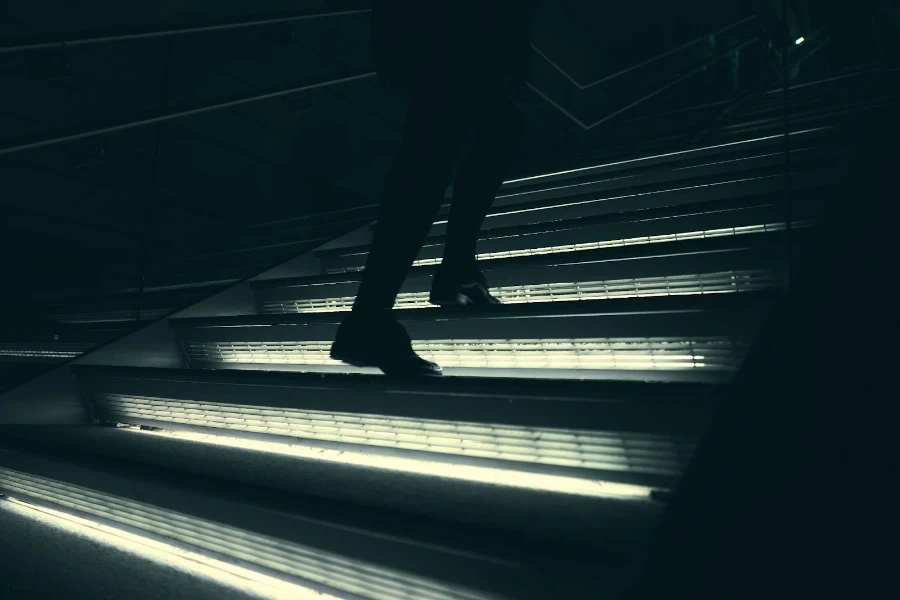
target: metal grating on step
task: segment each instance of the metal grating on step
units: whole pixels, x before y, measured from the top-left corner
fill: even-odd
[[[487,260],[568,252],[573,252],[645,244],[651,244],[696,239],[711,238],[780,231],[785,230],[785,223],[770,223],[757,225],[725,228],[658,235],[564,245],[485,253],[476,255],[479,260]],[[413,266],[433,265],[440,264],[441,258],[429,258],[414,261]],[[813,225],[814,221],[808,220],[795,223],[793,228],[807,228]]]
[[[107,420],[128,423],[138,419],[312,440],[500,460],[608,471],[616,471],[675,476],[682,472],[694,449],[693,442],[683,437],[639,433],[574,430],[401,417],[391,417],[369,414],[316,411],[287,408],[262,408],[244,405],[112,394],[96,394],[91,397],[96,408]]]
[[[34,361],[50,361],[63,360],[77,357],[93,348],[94,344],[76,343],[63,343],[56,342],[52,343],[5,343],[0,346],[0,361],[6,359],[11,360]]]
[[[599,281],[569,282],[491,287],[492,294],[505,304],[517,304],[534,302],[563,301],[704,294],[727,293],[768,289],[779,286],[782,278],[768,269],[749,270]],[[355,298],[351,296],[346,297],[264,301],[264,311],[269,314],[316,313],[350,311]],[[398,293],[394,308],[406,309],[434,307],[429,303],[429,292]]]
[[[136,321],[136,315],[135,311],[129,310],[123,310],[119,311],[72,313],[56,314],[49,317],[53,322],[72,324],[109,323],[129,322]],[[142,321],[155,320],[163,317],[173,311],[170,309],[155,309],[151,310],[142,310],[140,316]]]
[[[698,369],[731,371],[735,369],[747,351],[747,344],[727,337],[701,338],[619,338],[478,340],[472,339],[413,341],[415,352],[446,367],[514,369],[636,370],[681,370]],[[200,363],[231,363],[309,365],[335,364],[329,356],[331,341],[219,342],[188,342],[183,343],[189,360]]]
[[[715,238],[783,231],[785,230],[785,223],[773,223],[739,226],[635,237],[525,248],[520,248],[498,251],[482,252],[477,254],[478,260],[490,260],[594,250],[609,248],[690,240]],[[334,274],[363,271],[364,265],[346,266],[325,266],[324,273]],[[412,266],[425,266],[441,264],[441,257],[431,257],[414,260]],[[815,219],[807,219],[793,222],[792,229],[808,229],[815,225]],[[495,242],[501,239],[532,238],[533,234],[493,236],[488,241]],[[366,252],[355,250],[350,255],[365,256]]]
[[[490,597],[466,589],[308,547],[291,542],[159,508],[149,504],[98,492],[79,486],[0,467],[0,489],[17,500],[35,499],[78,513],[92,515],[183,544],[215,553],[221,557],[260,567],[301,579],[309,586],[306,590],[309,598],[347,598],[346,593],[355,594],[354,598],[377,600],[396,600],[400,598],[412,600],[482,600]]]

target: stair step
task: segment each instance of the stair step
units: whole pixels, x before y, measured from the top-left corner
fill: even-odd
[[[670,486],[679,475],[708,416],[707,385],[608,382],[571,382],[550,387],[547,382],[510,382],[499,379],[448,378],[437,382],[384,382],[384,378],[365,376],[143,369],[113,369],[101,367],[75,370],[99,420],[242,436],[270,441],[301,441],[327,448],[387,453],[381,458],[387,465],[397,452],[430,460],[457,461],[497,468],[647,486]]]
[[[706,157],[701,161],[679,162],[662,168],[658,166],[630,169],[622,173],[582,175],[576,172],[559,181],[534,183],[529,186],[509,187],[503,186],[492,205],[492,210],[497,211],[502,208],[550,201],[573,197],[579,198],[600,195],[610,195],[614,192],[644,193],[726,182],[740,177],[745,178],[764,175],[773,170],[784,170],[784,153],[778,148],[758,148],[735,155],[731,153]],[[791,150],[792,162],[796,165],[813,165],[831,162],[844,156],[847,152],[838,144],[838,140],[828,140],[829,144],[823,146],[826,140],[807,140]],[[449,202],[438,214],[445,217],[449,212]]]
[[[542,222],[570,220],[606,214],[691,204],[698,202],[745,198],[767,193],[775,193],[783,189],[784,174],[782,170],[768,174],[640,192],[631,190],[625,194],[608,193],[586,197],[569,197],[551,202],[543,201],[493,209],[485,218],[483,230]],[[841,180],[841,172],[832,165],[809,169],[795,168],[792,177],[792,189],[801,190],[833,185]],[[429,236],[446,235],[446,220],[438,219],[430,230]]]
[[[527,534],[512,534],[465,523],[452,524],[431,518],[342,503],[315,496],[255,485],[239,487],[213,473],[191,472],[198,463],[224,466],[216,449],[185,454],[186,469],[163,464],[151,453],[185,449],[182,444],[107,428],[35,428],[4,440],[0,458],[0,490],[20,505],[52,509],[66,515],[168,544],[292,583],[345,597],[446,599],[453,600],[543,598],[545,593],[587,591],[592,587],[588,579],[565,581],[593,560],[601,571],[624,559],[623,549],[611,557],[584,545],[554,542]],[[624,503],[617,517],[631,516],[631,524],[650,525],[660,511],[634,511],[641,503]],[[257,453],[257,465],[266,470],[266,454]],[[580,564],[578,570],[566,565],[569,560]],[[133,452],[116,455],[127,448]],[[85,443],[75,448],[76,439]]]
[[[692,151],[674,152],[516,179],[505,183],[485,219],[482,229],[487,231],[498,228],[575,219],[628,211],[635,211],[728,199],[736,200],[766,193],[776,193],[782,190],[784,173],[783,136],[773,135],[755,139],[710,146]],[[841,170],[838,166],[846,156],[848,139],[852,131],[835,127],[819,127],[794,133],[792,190],[798,191],[830,185],[840,180]],[[429,233],[429,237],[445,234],[450,203],[447,199]]]
[[[728,378],[740,362],[774,293],[766,292],[731,294],[509,304],[485,312],[442,308],[396,311],[412,337],[414,349],[446,366],[450,375],[484,375],[491,373],[508,377],[668,379]],[[191,366],[223,368],[269,368],[306,371],[361,372],[331,360],[327,354],[342,316],[338,313],[298,314],[182,319],[170,320]]]
[[[637,244],[586,250],[519,256],[481,261],[481,267],[489,282],[493,294],[505,304],[531,302],[606,299],[620,297],[736,292],[778,287],[781,282],[779,269],[784,255],[784,233],[776,231],[752,234],[678,240],[653,244]],[[344,311],[351,309],[362,275],[361,271],[344,274],[262,281],[253,283],[260,311],[267,314],[282,314],[300,312]],[[428,297],[434,266],[419,266],[411,269],[395,303],[396,308],[425,308],[429,306]],[[792,243],[799,243],[805,232],[801,229],[792,236]]]
[[[226,483],[198,475],[192,482],[180,474],[149,465],[136,465],[136,474],[125,473],[125,460],[113,465],[89,455],[61,456],[58,450],[29,455],[13,451],[3,451],[0,472],[0,489],[20,505],[49,509],[88,525],[102,523],[107,528],[168,545],[251,570],[250,581],[278,582],[282,597],[307,597],[311,590],[343,598],[457,600],[542,597],[528,588],[565,590],[552,582],[555,568],[539,565],[539,551],[532,542],[518,551],[509,539],[478,541],[477,528],[462,528],[463,533],[455,535],[444,526],[417,519],[437,540],[411,530],[410,525],[394,524],[388,515],[353,513],[347,508],[326,510],[311,503],[310,511],[288,494],[249,489],[237,492]]]
[[[678,240],[739,235],[784,229],[783,194],[769,194],[737,200],[733,199],[640,211],[630,211],[585,218],[515,226],[482,231],[476,249],[479,260],[488,261],[503,258],[647,244],[660,244]],[[324,273],[336,273],[363,269],[367,257],[369,244],[334,248],[318,252],[317,257]],[[820,211],[821,193],[818,189],[796,194],[792,205],[796,227],[812,222]],[[440,235],[427,238],[413,265],[439,264],[446,237]],[[263,289],[269,283],[262,281],[253,283],[256,289]]]
[[[698,224],[682,230],[694,232],[729,227],[712,213],[705,217],[705,221],[723,223],[714,227],[703,223],[703,219],[693,213],[693,209],[704,203],[730,204],[736,208],[745,207],[749,200],[780,193],[783,186],[783,155],[765,172],[743,173],[725,178],[711,178],[643,187],[628,186],[626,194],[615,192],[587,192],[567,188],[559,198],[529,199],[526,192],[517,195],[514,202],[505,203],[502,193],[487,215],[480,234],[481,246],[487,240],[495,240],[516,229],[554,224],[564,229],[584,229],[587,236],[588,223],[577,223],[590,220],[598,226],[604,217],[622,223],[624,214],[631,213],[637,221],[648,211],[666,211],[672,217],[678,214],[694,216]],[[831,164],[803,165],[795,161],[791,189],[796,193],[820,189],[836,184],[842,176],[843,166],[836,163],[836,157]],[[325,271],[360,267],[365,253],[355,246],[348,261],[337,256],[349,254],[347,250],[337,249],[317,253]],[[435,258],[434,253],[446,234],[446,217],[439,216],[429,231],[423,253],[418,259]],[[658,222],[642,222],[643,236],[663,235],[677,224],[677,220]],[[624,233],[615,233],[615,228],[602,226],[596,233],[606,239],[627,240],[634,236]],[[769,218],[745,225],[764,226],[774,224]],[[541,248],[561,245],[567,242],[548,243],[542,240]],[[491,253],[490,249],[479,247],[478,253]],[[528,240],[529,245],[539,240]],[[767,216],[763,210],[758,216]],[[657,225],[662,231],[653,231]]]
[[[764,156],[783,149],[783,133],[762,136],[698,146],[694,148],[685,149],[682,142],[679,148],[648,155],[637,156],[549,173],[519,178],[505,182],[501,190],[501,194],[507,191],[539,188],[564,181],[570,183],[580,179],[588,180],[613,174],[619,175],[639,169],[652,173],[667,169],[715,165],[730,158],[738,160]],[[791,142],[799,147],[817,147],[834,139],[842,133],[839,126],[825,125],[791,132]],[[722,172],[741,170],[740,162]],[[689,171],[682,174],[685,179],[694,175]],[[672,175],[661,175],[664,179]]]

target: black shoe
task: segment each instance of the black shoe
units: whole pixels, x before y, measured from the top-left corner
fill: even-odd
[[[403,326],[390,317],[370,317],[351,313],[339,326],[330,354],[331,358],[354,366],[379,368],[388,376],[442,376],[442,370],[440,366],[418,356],[414,351],[409,337]]]
[[[500,301],[490,294],[485,277],[476,266],[462,271],[439,268],[433,280],[429,300],[433,304],[441,306],[463,306],[477,308],[487,308],[502,305]]]

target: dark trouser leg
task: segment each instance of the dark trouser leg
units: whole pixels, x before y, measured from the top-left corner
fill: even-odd
[[[474,266],[477,240],[486,214],[495,198],[511,161],[521,142],[523,131],[522,117],[517,106],[504,92],[498,91],[477,109],[474,126],[475,144],[460,166],[454,184],[454,192],[449,216],[443,262],[444,267],[451,270],[459,268],[465,271]]]
[[[409,112],[401,149],[389,173],[382,195],[380,214],[363,276],[353,309],[357,314],[377,313],[390,310],[412,263],[419,251],[439,209],[454,160],[462,140],[464,129],[458,106],[448,101],[445,91],[438,86],[432,85],[415,91]]]

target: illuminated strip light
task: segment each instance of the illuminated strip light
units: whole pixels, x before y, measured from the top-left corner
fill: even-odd
[[[224,572],[239,570],[250,581],[263,577],[270,587],[286,588],[302,595],[280,597],[324,600],[362,598],[374,600],[395,600],[400,597],[415,600],[487,600],[485,595],[373,564],[346,558],[336,554],[307,547],[291,542],[159,508],[149,504],[94,491],[82,487],[0,467],[0,488],[21,502],[33,498],[59,506],[62,513],[68,509],[113,521],[190,547],[193,561],[208,564],[211,558]],[[308,582],[308,587],[253,571],[253,566],[271,570]],[[229,563],[227,559],[233,559],[251,568]],[[206,555],[203,551],[215,553],[213,557]],[[144,536],[134,535],[143,542]]]
[[[475,256],[479,260],[490,260],[519,257],[594,250],[607,248],[680,241],[695,239],[715,238],[739,235],[772,232],[785,230],[785,223],[772,223],[766,224],[734,227],[667,234],[572,244],[479,253]],[[438,265],[443,261],[441,257],[415,260],[412,266],[425,266]],[[338,273],[363,271],[363,266],[327,268],[326,273]],[[815,220],[805,220],[793,223],[792,229],[808,228],[814,226]],[[515,237],[527,237],[526,234],[521,236],[505,236],[506,238]],[[363,257],[367,253],[357,253]]]
[[[592,497],[638,500],[649,499],[653,489],[648,487],[568,476],[554,475],[414,458],[399,453],[395,456],[352,449],[331,449],[295,444],[268,442],[193,432],[129,430],[143,434],[199,442],[228,447],[252,450],[299,458],[319,460],[339,464],[358,466],[419,475],[461,480],[498,486]]]
[[[614,196],[581,200],[561,201],[555,204],[515,209],[509,206],[504,210],[488,214],[486,218],[504,217],[512,215],[530,213],[589,205],[596,205],[601,202],[605,202],[659,195],[665,193],[683,192],[693,190],[716,188],[720,186],[770,179],[772,176],[756,176],[710,183],[679,187],[656,191],[625,194]],[[434,225],[448,224],[448,219],[434,221]]]
[[[284,408],[261,408],[243,405],[148,397],[100,394],[93,397],[95,405],[102,410],[105,420],[132,423],[137,419],[239,431],[276,436],[461,456],[598,470],[670,475],[680,475],[694,446],[682,437],[622,432],[610,432],[517,426],[352,413],[330,412]],[[509,468],[515,470],[514,462]]]
[[[413,341],[413,347],[416,352],[447,367],[480,368],[609,370],[638,370],[733,369],[745,344],[724,338],[609,339],[605,338],[545,340],[540,339],[498,340],[447,340]],[[252,342],[186,342],[184,346],[190,359],[199,362],[256,364],[326,365],[335,364],[329,356],[331,341],[286,341]]]
[[[35,346],[18,345],[14,346],[8,346],[0,348],[0,357],[39,359],[65,359],[77,357],[94,347],[89,345],[68,346],[69,349],[43,349]]]
[[[692,149],[654,155],[578,168],[515,179],[505,181],[504,185],[528,181],[536,181],[547,178],[562,175],[568,175],[600,168],[631,164],[655,159],[681,156],[695,152],[728,148],[757,142],[782,139],[782,134],[772,135]],[[789,135],[799,135],[832,129],[832,127],[827,126],[793,132]]]
[[[134,311],[110,311],[112,312],[92,313],[78,313],[53,315],[49,318],[54,322],[72,324],[105,323],[132,322],[136,320]],[[169,309],[158,309],[154,310],[141,310],[141,320],[154,320],[163,317],[172,311]]]
[[[727,293],[767,289],[777,286],[780,280],[771,270],[744,270],[671,276],[580,282],[563,282],[525,285],[492,287],[490,292],[504,304],[518,304],[534,302],[593,300],[620,298],[649,297]],[[353,296],[344,297],[265,301],[264,307],[267,314],[321,313],[350,311],[355,300]],[[429,301],[429,292],[398,293],[394,307],[400,309],[412,309],[434,307]]]
[[[603,177],[599,179],[588,181],[580,181],[552,187],[533,189],[526,189],[522,191],[497,195],[496,200],[553,192],[559,192],[563,190],[570,190],[573,195],[577,193],[577,189],[602,183],[627,179],[634,176],[626,171],[619,173],[612,177]],[[779,155],[779,152],[768,152],[761,154],[736,158],[730,158],[722,160],[708,160],[702,163],[678,167],[670,167],[666,169],[675,172],[680,171],[696,170],[706,167],[727,164],[733,164],[754,159],[764,158]]]
[[[249,569],[223,561],[158,540],[146,535],[139,535],[126,530],[66,512],[32,504],[14,497],[7,497],[5,502],[0,501],[0,510],[56,528],[63,533],[74,533],[119,551],[131,554],[181,572],[261,598],[275,600],[344,600],[340,597],[322,593]]]
[[[785,223],[772,223],[768,224],[722,228],[713,230],[704,230],[671,234],[667,234],[573,244],[481,253],[476,255],[478,260],[489,260],[518,257],[593,250],[608,248],[657,243],[662,243],[697,239],[714,238],[738,235],[781,231],[785,230]],[[415,260],[413,266],[436,265],[441,263],[441,257]],[[814,225],[813,219],[794,223],[792,228],[806,228]]]

